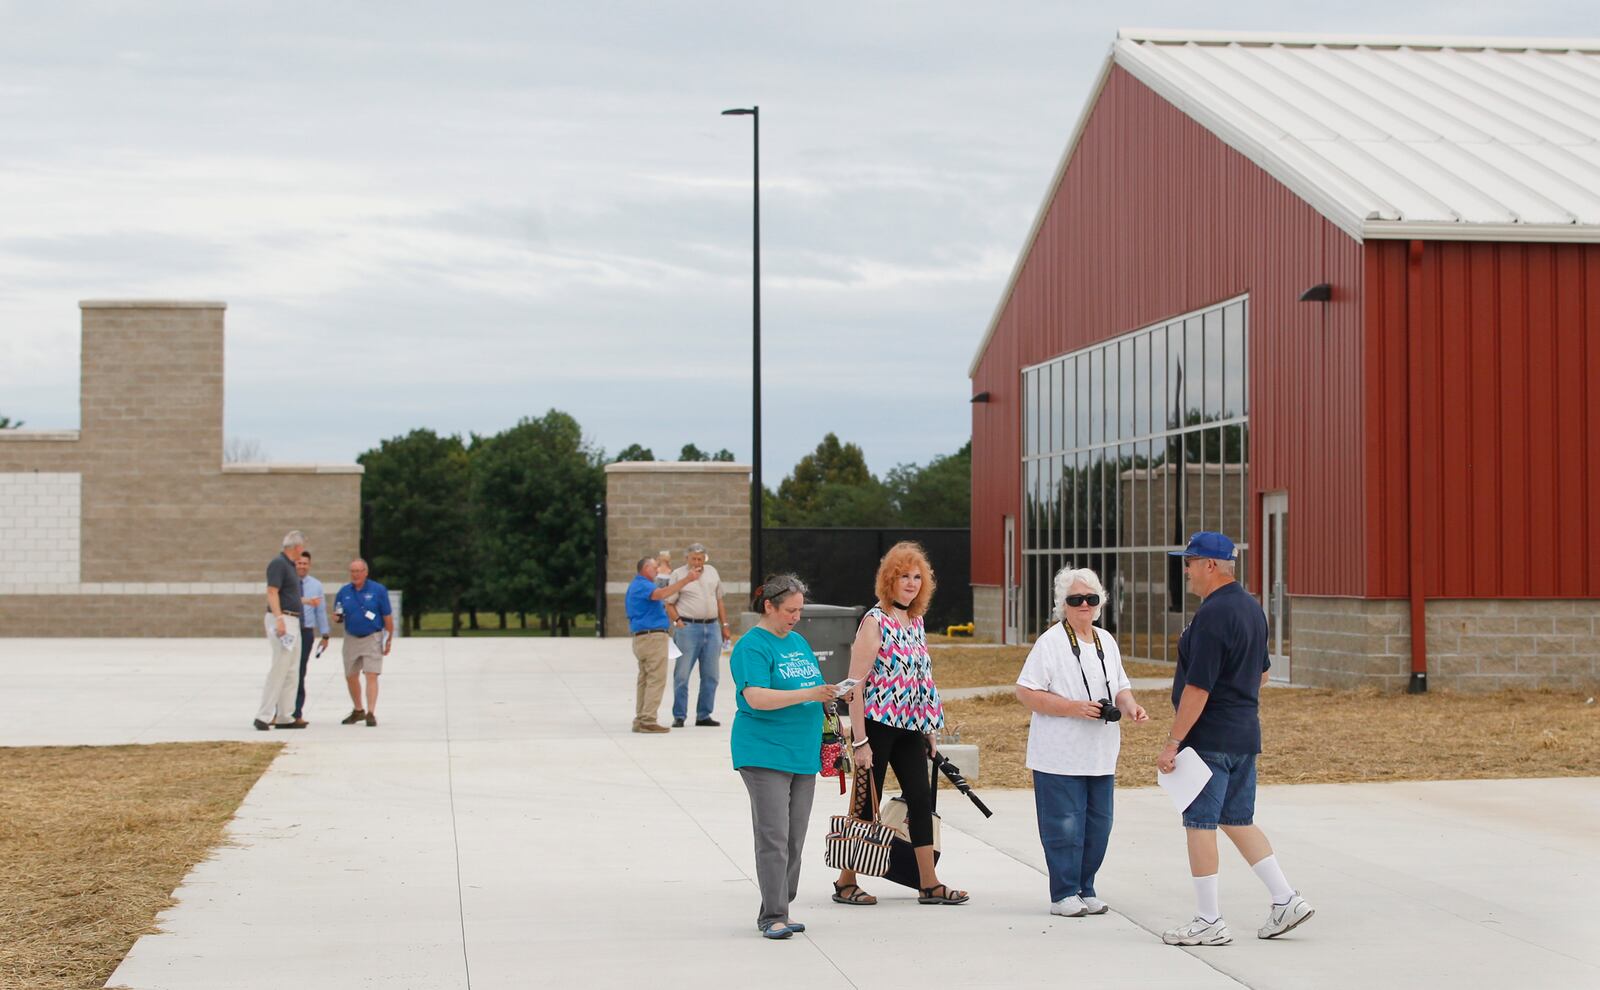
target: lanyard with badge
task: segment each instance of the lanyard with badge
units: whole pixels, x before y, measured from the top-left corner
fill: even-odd
[[[1101,708],[1100,719],[1106,722],[1120,721],[1121,713],[1115,706],[1110,697],[1113,692],[1110,680],[1105,651],[1098,635],[1098,631],[1091,628],[1093,642],[1102,668],[1102,672],[1107,688],[1107,698],[1098,702]],[[1078,662],[1087,698],[1093,702],[1094,694],[1088,682],[1078,638],[1069,623],[1063,620],[1062,625],[1068,636],[1073,655]]]
[[[352,584],[348,587],[354,606],[363,613],[362,614],[367,621],[376,621],[378,617],[371,609],[367,607],[361,591]]]

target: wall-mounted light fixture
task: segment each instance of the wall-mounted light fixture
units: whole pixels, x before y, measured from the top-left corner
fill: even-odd
[[[1330,283],[1320,283],[1305,290],[1299,297],[1300,302],[1326,302],[1331,299],[1332,291]]]
[[[988,403],[990,400],[990,392],[986,391],[975,394],[970,400],[970,403]]]

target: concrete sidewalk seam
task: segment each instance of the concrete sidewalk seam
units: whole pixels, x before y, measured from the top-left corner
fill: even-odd
[[[448,679],[448,663],[440,656],[440,664],[442,695],[442,712],[446,757],[446,775],[452,833],[452,845],[454,854],[458,907],[458,918],[460,931],[464,973],[467,990],[471,990],[470,956],[468,950],[464,906],[464,895],[462,884],[460,843],[454,790],[452,742],[450,728],[450,713]]]

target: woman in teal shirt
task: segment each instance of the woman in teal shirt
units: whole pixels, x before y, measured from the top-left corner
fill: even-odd
[[[788,918],[788,908],[798,891],[801,857],[820,762],[823,704],[836,698],[837,688],[825,684],[812,649],[793,629],[801,617],[806,586],[792,573],[768,578],[753,598],[752,609],[761,616],[759,623],[740,639],[730,658],[730,671],[736,688],[737,710],[731,732],[732,759],[750,794],[754,833],[757,880],[762,899],[756,926],[766,938],[785,939],[805,928]]]

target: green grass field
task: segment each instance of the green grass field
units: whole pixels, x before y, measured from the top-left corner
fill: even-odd
[[[466,612],[462,614],[461,636],[551,636],[556,630],[539,630],[537,618],[529,615],[527,629],[520,628],[516,614],[507,615],[507,628],[502,630],[496,613],[479,611],[479,629],[473,630],[468,627],[469,618]],[[450,636],[451,614],[446,612],[423,613],[420,631],[408,631],[406,635],[427,636]],[[574,620],[570,636],[594,638],[595,633],[595,620],[593,616],[581,616]]]

